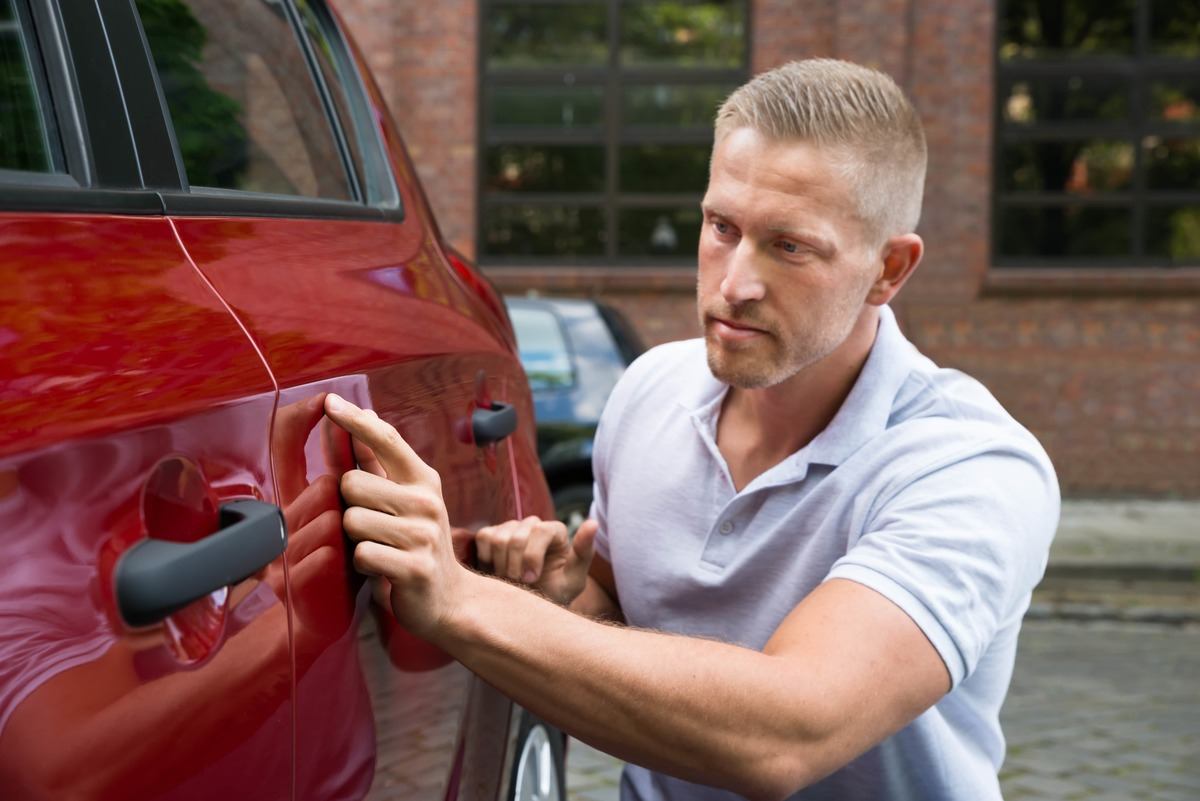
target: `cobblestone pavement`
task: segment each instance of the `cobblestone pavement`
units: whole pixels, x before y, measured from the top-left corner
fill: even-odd
[[[1029,620],[1023,629],[1012,687],[1002,717],[1010,748],[1001,776],[1006,801],[1197,801],[1200,797],[1200,628],[1124,622],[1077,622]],[[568,754],[568,784],[571,801],[616,801],[621,762],[573,740]]]

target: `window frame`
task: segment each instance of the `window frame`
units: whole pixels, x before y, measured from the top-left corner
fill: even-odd
[[[745,0],[742,37],[743,63],[737,68],[658,66],[623,66],[619,63],[621,40],[620,12],[623,5],[637,0],[478,0],[477,74],[480,82],[477,100],[476,195],[476,238],[479,264],[486,267],[520,267],[585,266],[694,268],[696,255],[632,256],[620,254],[619,217],[624,209],[694,206],[698,212],[704,189],[694,193],[618,192],[621,147],[629,145],[660,144],[712,145],[713,125],[674,128],[667,126],[629,126],[622,124],[622,89],[626,86],[666,84],[695,85],[726,83],[738,87],[751,76],[753,1]],[[607,58],[603,65],[573,67],[569,65],[489,68],[486,20],[492,8],[517,5],[593,5],[601,1],[606,7]],[[487,213],[488,208],[561,205],[601,211],[604,221],[604,254],[595,256],[512,256],[489,254],[486,249]],[[604,179],[602,192],[525,193],[488,191],[485,187],[488,148],[504,144],[550,145],[589,144],[602,146],[604,154]],[[597,86],[603,89],[602,114],[597,131],[556,130],[535,126],[515,127],[494,131],[489,122],[491,89],[511,86],[563,87]]]
[[[137,64],[130,64],[130,70],[148,74],[153,83],[158,114],[166,123],[166,134],[178,174],[175,184],[159,188],[165,213],[180,216],[228,215],[241,217],[347,219],[400,222],[406,217],[395,177],[389,167],[386,180],[395,193],[374,203],[368,203],[350,150],[345,130],[293,0],[278,0],[313,83],[345,174],[352,198],[348,200],[253,192],[235,189],[195,186],[189,184],[158,74],[138,15],[133,10],[133,21],[141,45],[135,48]],[[342,84],[353,105],[358,102],[370,108],[363,78],[340,27],[322,0],[308,0],[327,16],[338,35],[330,41],[352,67],[353,81]],[[379,150],[379,163],[389,165],[381,131],[371,119],[372,136],[364,138],[364,142]]]
[[[142,190],[133,140],[121,97],[109,39],[97,4],[69,3],[63,8],[52,0],[16,0],[28,12],[23,21],[31,26],[32,40],[42,74],[39,82],[40,100],[51,109],[62,157],[58,173],[0,170],[0,210],[14,212],[51,212],[161,214],[162,205],[156,194]]]
[[[370,135],[361,140],[377,149],[377,158],[386,168],[385,182],[395,192],[372,204],[360,199],[346,201],[189,186],[148,44],[132,0],[97,0],[88,4],[55,0],[16,0],[30,9],[34,35],[45,73],[47,96],[56,122],[65,161],[65,172],[46,173],[0,170],[0,211],[61,212],[149,215],[213,215],[247,217],[341,219],[402,222],[405,218],[401,189],[394,174],[382,131],[371,112]],[[339,22],[323,0],[310,0],[328,19],[337,36],[330,41],[350,69],[343,87],[354,103],[373,110],[362,73]],[[330,126],[343,130],[292,0],[281,2]],[[344,164],[352,163],[344,132],[333,137]],[[346,176],[356,198],[363,198],[362,190]]]
[[[1200,58],[1158,56],[1150,53],[1150,0],[1134,0],[1133,49],[1129,55],[1042,57],[1005,61],[1000,54],[1007,0],[997,0],[993,42],[992,113],[993,135],[991,147],[992,189],[990,202],[989,245],[990,266],[998,273],[1043,272],[1092,268],[1102,274],[1137,269],[1159,272],[1190,271],[1200,265],[1200,257],[1181,262],[1147,253],[1147,210],[1159,205],[1200,205],[1200,190],[1151,190],[1146,186],[1145,137],[1200,138],[1200,121],[1173,124],[1148,118],[1150,83],[1161,78],[1196,77]],[[1063,191],[1025,192],[999,189],[1004,172],[1003,159],[1004,147],[1011,143],[1080,139],[1111,139],[1133,145],[1132,185],[1127,189],[1075,196]],[[1001,254],[1000,225],[1004,209],[1047,206],[1089,208],[1126,208],[1130,209],[1129,254],[1094,256],[1014,256]],[[1027,79],[1033,82],[1049,78],[1077,76],[1094,79],[1119,78],[1128,80],[1129,115],[1126,121],[1114,122],[1090,120],[1037,122],[1016,126],[1005,121],[1003,107],[1006,96],[1001,90],[1010,82]]]

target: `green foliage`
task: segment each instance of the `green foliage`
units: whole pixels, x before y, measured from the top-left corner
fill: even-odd
[[[30,171],[49,171],[51,167],[44,126],[33,83],[26,50],[10,0],[0,0],[0,168]]]
[[[721,2],[694,3],[668,2],[628,4],[622,8],[622,61],[627,64],[646,63],[667,63],[684,66],[729,67],[735,68],[741,65],[744,47],[744,10],[740,2]]]
[[[189,181],[193,185],[234,188],[239,186],[247,161],[247,134],[240,120],[242,109],[234,99],[210,87],[202,71],[203,48],[207,40],[207,32],[181,0],[136,0],[170,112]]]

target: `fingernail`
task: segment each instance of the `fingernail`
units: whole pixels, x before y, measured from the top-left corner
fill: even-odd
[[[346,410],[346,404],[339,396],[333,393],[329,393],[326,400],[326,406],[328,410],[335,412],[342,412]]]
[[[537,578],[537,574],[532,570],[526,570],[523,575],[523,581],[526,583],[533,583]]]

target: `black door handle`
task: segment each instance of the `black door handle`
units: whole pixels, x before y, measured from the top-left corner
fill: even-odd
[[[516,408],[510,404],[493,402],[490,408],[476,408],[472,414],[472,429],[476,445],[482,446],[498,442],[513,433],[517,429],[518,418]]]
[[[130,548],[117,563],[114,581],[118,610],[129,626],[144,626],[157,622],[190,603],[222,587],[237,583],[259,571],[282,553],[286,546],[286,526],[280,509],[273,505],[250,499],[223,504],[220,508],[221,529],[212,535],[191,543],[179,543],[149,538]]]

